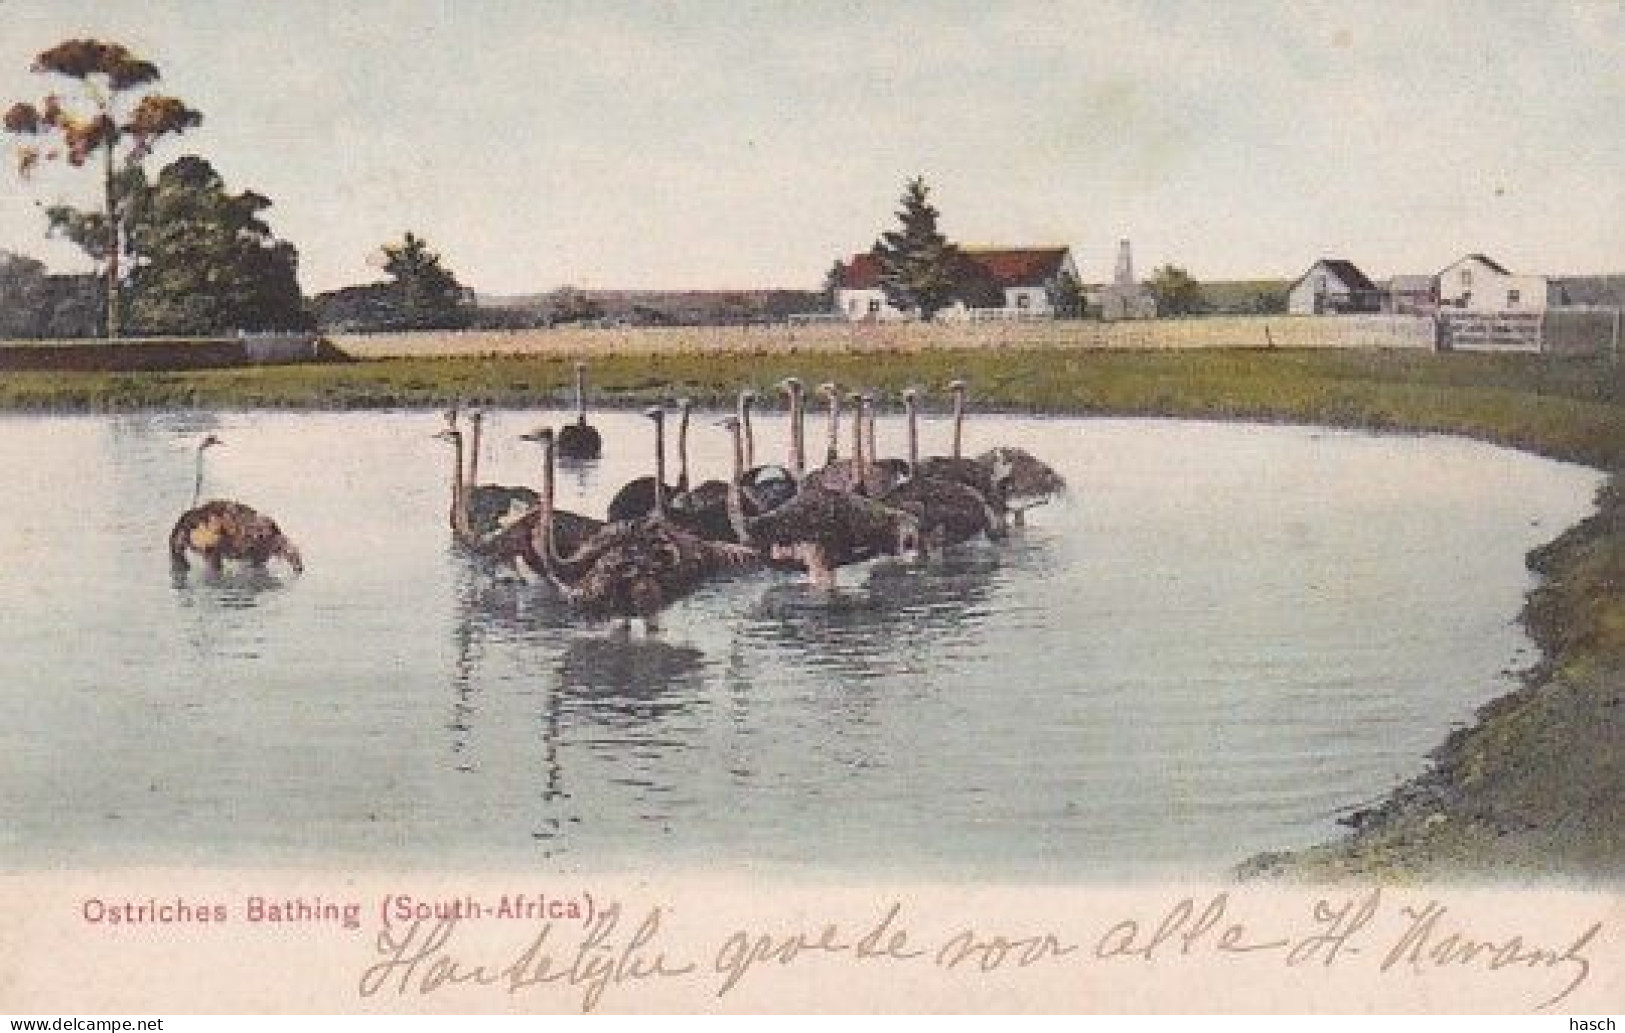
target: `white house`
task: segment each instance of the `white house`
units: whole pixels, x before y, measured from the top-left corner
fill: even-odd
[[[1348,260],[1323,258],[1314,263],[1294,284],[1289,290],[1288,311],[1293,314],[1304,315],[1338,313],[1376,312],[1381,306],[1381,292],[1363,272]]]
[[[1458,310],[1472,312],[1542,312],[1551,304],[1553,286],[1547,277],[1532,275],[1515,275],[1487,256],[1474,253],[1465,256],[1443,270],[1437,276],[1438,305],[1442,311]]]
[[[1068,275],[1077,280],[1077,270],[1068,247],[1017,248],[961,247],[962,252],[986,275],[982,289],[1002,295],[1002,305],[992,308],[985,304],[988,298],[962,299],[941,313],[943,318],[970,318],[983,314],[995,317],[1022,318],[1054,318],[1053,290],[1062,275]],[[881,287],[879,261],[870,253],[859,253],[845,263],[836,293],[837,308],[848,320],[891,321],[917,319],[917,313],[900,311],[890,305]]]

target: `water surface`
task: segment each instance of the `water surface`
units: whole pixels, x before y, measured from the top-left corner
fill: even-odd
[[[1004,546],[969,546],[947,560],[846,569],[834,600],[777,573],[712,585],[670,611],[657,637],[582,621],[538,588],[471,563],[448,545],[450,448],[433,439],[437,413],[253,414],[0,418],[0,451],[11,489],[0,498],[0,753],[0,863],[9,868],[147,864],[711,869],[1078,880],[1218,875],[1253,852],[1305,844],[1337,834],[1336,816],[1422,770],[1426,753],[1533,658],[1514,620],[1530,582],[1522,555],[1587,513],[1597,473],[1459,439],[1167,421],[983,418],[968,428],[968,447],[1021,443],[1056,464],[1077,489]],[[207,492],[262,507],[302,545],[306,576],[171,584],[164,539],[192,495],[192,446],[208,431],[228,442],[209,456]],[[649,424],[635,414],[604,414],[605,461],[561,474],[561,506],[599,513],[615,486],[648,467]],[[482,480],[536,484],[540,454],[515,436],[556,413],[493,414],[482,459]],[[695,478],[724,474],[727,438],[705,417],[692,430]],[[778,453],[783,439],[770,416],[760,431],[762,452]],[[926,422],[926,451],[946,447],[946,425]],[[882,452],[901,448],[896,421],[881,421]]]

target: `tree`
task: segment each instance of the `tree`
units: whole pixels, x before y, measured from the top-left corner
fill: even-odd
[[[922,320],[929,321],[937,311],[954,301],[965,268],[963,255],[937,228],[939,212],[927,201],[929,190],[921,176],[907,182],[898,213],[901,230],[884,233],[871,249],[880,267],[880,283],[889,303],[895,308],[906,311],[917,310]]]
[[[847,274],[848,265],[843,260],[836,259],[825,275],[821,289],[821,298],[826,309],[832,311],[837,308],[839,301],[839,292]]]
[[[1200,313],[1206,309],[1206,301],[1200,285],[1182,268],[1166,264],[1153,271],[1147,286],[1157,303],[1157,312],[1162,315],[1184,315]]]
[[[384,270],[392,278],[397,308],[396,326],[409,329],[444,329],[466,326],[473,307],[473,296],[442,263],[441,257],[430,250],[424,240],[407,231],[401,243],[383,246]]]
[[[31,338],[41,336],[40,329],[43,322],[48,295],[47,273],[44,264],[32,258],[0,251],[0,338]]]
[[[298,253],[291,244],[275,239],[262,215],[272,202],[253,191],[231,194],[209,161],[187,155],[163,168],[155,184],[147,185],[142,175],[129,200],[129,251],[136,264],[126,290],[130,323],[141,332],[156,334],[210,334],[232,329],[249,330],[306,329],[312,325],[297,282]]]
[[[31,71],[65,77],[78,83],[77,97],[49,94],[38,104],[19,100],[4,115],[4,129],[11,134],[42,139],[18,150],[18,170],[25,178],[41,161],[66,160],[72,167],[82,167],[99,153],[102,157],[103,207],[98,213],[60,204],[47,210],[52,232],[62,232],[104,267],[106,290],[105,328],[108,337],[119,336],[122,294],[120,260],[125,251],[126,203],[130,195],[130,177],[162,138],[201,124],[201,114],[174,97],[149,92],[136,99],[125,96],[160,79],[158,68],[121,45],[90,39],[67,40],[37,55]]]
[[[1048,287],[1049,302],[1059,318],[1079,319],[1085,315],[1085,298],[1081,282],[1068,270],[1063,270]]]

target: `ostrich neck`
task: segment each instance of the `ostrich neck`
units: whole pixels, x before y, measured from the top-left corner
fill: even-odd
[[[744,463],[747,468],[754,468],[756,464],[755,457],[753,428],[752,423],[752,404],[747,400],[742,398],[739,407],[739,414],[744,436]]]
[[[853,432],[852,453],[855,466],[861,468],[865,461],[864,422],[864,408],[861,401],[854,402],[852,430]]]
[[[204,467],[204,449],[200,447],[197,452],[195,464],[194,492],[192,499],[192,507],[196,508],[201,501]]]
[[[471,436],[469,444],[468,471],[466,481],[469,486],[474,486],[478,484],[478,473],[482,435],[482,419],[475,419],[471,421]]]
[[[681,414],[678,433],[678,442],[677,446],[679,462],[679,469],[677,487],[680,492],[686,492],[689,487],[688,434],[690,419],[690,411],[685,407]]]
[[[964,393],[956,391],[954,407],[954,420],[952,444],[952,456],[957,459],[961,457],[962,451],[962,437],[964,417]]]
[[[838,428],[840,413],[840,404],[837,396],[832,395],[829,402],[827,438],[827,462],[832,463],[838,459]]]
[[[460,434],[453,438],[454,452],[454,466],[452,482],[452,509],[451,520],[454,533],[466,541],[472,537],[468,505],[468,488],[463,476],[464,464],[464,443]]]
[[[907,403],[907,458],[910,477],[915,475],[918,465],[918,442],[917,409],[916,405],[911,398]]]
[[[872,463],[878,460],[876,425],[877,417],[872,403],[865,402],[866,452],[867,459]]]
[[[555,463],[554,445],[551,439],[543,442],[544,455],[543,488],[540,505],[538,530],[543,538],[539,556],[542,572],[549,582],[568,599],[574,600],[580,598],[580,593],[569,583],[568,576],[564,570],[564,563],[557,550],[557,543],[554,531]]]
[[[803,477],[806,468],[803,401],[799,390],[792,390],[790,401],[790,427],[791,449],[790,460],[792,473],[798,481]]]
[[[664,424],[662,419],[656,418],[655,423],[655,485],[654,489],[655,501],[654,514],[662,517],[666,512],[665,458]]]
[[[586,407],[585,372],[583,368],[578,367],[576,371],[575,386],[575,395],[578,423],[586,424]]]
[[[729,479],[727,497],[727,513],[733,532],[741,544],[750,544],[752,540],[750,533],[749,522],[744,511],[742,481],[744,474],[744,461],[743,446],[739,428],[735,427],[731,429],[732,445],[732,475]]]

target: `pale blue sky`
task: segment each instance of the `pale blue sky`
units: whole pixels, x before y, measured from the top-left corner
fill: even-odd
[[[204,127],[161,148],[159,163],[193,150],[213,160],[233,189],[253,188],[273,198],[272,228],[301,249],[303,286],[313,291],[376,278],[367,256],[409,227],[428,239],[466,283],[488,293],[549,290],[564,283],[596,288],[815,287],[834,256],[866,248],[888,226],[905,178],[925,174],[949,236],[966,243],[1074,245],[1086,280],[1107,278],[1118,237],[1133,238],[1139,271],[1172,261],[1201,278],[1298,275],[1318,255],[1350,258],[1374,276],[1436,271],[1466,251],[1485,251],[1520,273],[1625,271],[1625,3],[1589,2],[1089,3],[985,2],[631,3],[482,0],[257,3],[0,0],[0,98],[39,97],[48,80],[26,72],[33,54],[65,38],[87,35],[122,42],[160,65],[166,88],[205,112]],[[37,203],[91,187],[93,175],[44,175],[27,185],[0,168],[0,247],[42,257],[61,270],[80,264],[67,246],[45,242]]]

